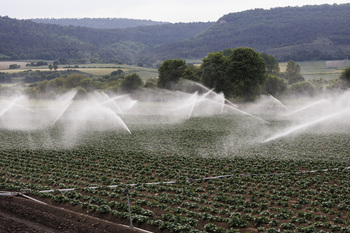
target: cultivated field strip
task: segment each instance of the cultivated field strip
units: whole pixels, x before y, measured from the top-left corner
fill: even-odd
[[[0,165],[1,169],[0,190],[14,192],[30,190],[29,196],[42,201],[77,208],[91,214],[102,214],[107,218],[117,222],[129,217],[125,190],[129,187],[133,225],[146,228],[150,225],[162,230],[166,229],[172,232],[236,232],[259,231],[263,232],[294,231],[303,232],[326,231],[349,232],[350,191],[349,148],[350,135],[333,131],[327,134],[321,132],[305,131],[299,134],[266,143],[258,143],[260,138],[267,126],[246,117],[222,115],[213,117],[195,117],[183,122],[155,124],[142,124],[138,117],[125,120],[133,134],[108,131],[86,132],[74,148],[62,148],[52,149],[36,147],[32,149],[26,145],[4,149],[0,153]],[[4,144],[15,140],[25,141],[25,133],[21,132],[1,130]],[[274,121],[271,127],[280,127],[284,122]],[[36,137],[42,138],[38,132],[30,135],[34,142]],[[57,124],[54,129],[58,133],[61,125]]]

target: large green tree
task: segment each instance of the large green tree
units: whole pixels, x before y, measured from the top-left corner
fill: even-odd
[[[163,88],[169,89],[173,89],[182,76],[186,68],[186,63],[184,60],[174,59],[171,59],[164,61],[161,65],[158,70],[159,75],[159,79],[157,85],[158,87]]]
[[[239,47],[234,50],[232,54],[228,58],[228,62],[226,74],[226,85],[229,84],[232,88],[232,95],[242,97],[246,100],[253,100],[255,96],[259,94],[259,88],[264,82],[266,78],[266,73],[265,62],[258,52],[254,51],[252,48],[244,47]]]
[[[264,59],[260,55],[259,53],[250,48],[239,47],[233,50],[229,49],[222,51],[211,53],[209,53],[207,57],[202,60],[201,70],[202,72],[202,81],[204,85],[210,88],[214,88],[216,92],[223,92],[226,97],[234,96],[237,97],[242,97],[247,100],[252,100],[258,94],[259,88],[264,82],[266,78],[266,68]]]
[[[225,86],[226,80],[226,76],[225,78],[226,71],[227,57],[225,57],[222,53],[218,52],[213,52],[215,53],[209,53],[207,57],[205,57],[202,61],[201,68],[200,66],[202,73],[202,83],[206,86],[210,88],[214,88],[216,92],[222,92],[226,95],[228,95],[230,91],[230,89],[226,84]]]

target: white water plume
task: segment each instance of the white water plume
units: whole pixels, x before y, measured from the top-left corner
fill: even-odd
[[[0,101],[0,128],[3,128],[11,130],[27,130],[33,128],[33,124],[40,125],[37,121],[37,114],[34,110],[27,106],[28,104],[28,100],[26,96],[20,94],[20,96],[5,98]]]
[[[214,92],[214,89],[210,89],[206,87],[201,84],[191,81],[182,81],[186,84],[189,84],[193,86],[199,87],[202,94],[199,94],[199,90],[195,92],[186,99],[179,103],[180,106],[177,107],[172,110],[173,112],[181,110],[187,109],[188,112],[187,119],[190,119],[193,115],[197,116],[222,114],[226,109],[226,113],[232,113],[232,111],[241,114],[254,118],[262,122],[269,123],[263,119],[238,108],[238,106],[234,104],[225,98],[223,93],[218,93]]]
[[[290,116],[303,111],[308,109],[314,106],[316,106],[324,103],[328,100],[324,99],[321,99],[323,100],[319,100],[315,102],[313,102],[311,103],[301,107],[295,110],[294,111],[287,114],[286,115],[286,116]]]
[[[348,110],[344,110],[339,112],[338,112],[324,116],[321,117],[312,121],[308,122],[289,128],[288,129],[269,138],[263,141],[263,143],[264,143],[284,137],[294,132],[299,130],[306,129],[312,126],[320,123],[337,117],[343,115],[343,114],[348,112]]]
[[[123,110],[115,101],[119,99],[125,98],[127,96],[116,96],[112,98],[104,93],[99,93],[95,92],[89,96],[86,100],[82,100],[77,103],[75,107],[71,112],[66,118],[66,124],[74,124],[78,119],[81,125],[83,121],[85,127],[90,126],[92,122],[95,129],[101,129],[106,130],[114,127],[116,125],[112,122],[116,122],[120,127],[125,130],[130,134],[131,134],[129,129],[121,118],[118,114],[123,114]],[[105,126],[109,123],[110,125]],[[131,104],[134,105],[134,102]]]
[[[270,94],[270,98],[285,110],[288,111],[288,108],[279,100],[271,95]]]
[[[273,117],[277,117],[281,115],[284,115],[285,113],[288,109],[286,105],[282,103],[279,99],[276,98],[271,95],[261,95],[253,102],[252,102],[244,104],[243,110],[250,113],[250,114],[255,115],[268,116],[269,118]]]
[[[216,117],[224,122],[236,122],[231,125],[225,125],[225,132],[229,132],[230,136],[227,140],[227,153],[238,147],[242,149],[246,145],[252,146],[258,143],[271,141],[307,129],[319,124],[325,128],[330,122],[337,121],[340,128],[345,121],[339,120],[344,118],[350,106],[350,91],[337,96],[308,101],[309,104],[303,104],[307,101],[295,100],[283,101],[291,104],[286,105],[273,96],[261,96],[256,102],[240,104],[239,108],[226,99],[222,93],[218,93],[200,84],[193,84],[197,89],[190,93],[186,92],[154,89],[147,89],[128,95],[111,95],[101,92],[90,93],[86,98],[76,97],[76,89],[50,99],[29,99],[24,95],[16,95],[8,97],[2,96],[0,100],[0,128],[15,131],[19,130],[21,135],[28,135],[25,143],[33,148],[41,146],[53,148],[62,145],[67,148],[77,145],[88,138],[94,136],[94,132],[114,132],[123,137],[132,133],[139,133],[138,129],[139,125],[143,129],[152,129],[159,126],[173,124],[181,124],[189,119],[196,123],[202,123],[201,117],[205,118]],[[290,109],[289,115],[284,115],[286,109]],[[217,142],[218,148],[224,144]],[[248,127],[247,136],[243,133]],[[271,123],[263,118],[272,119]],[[283,129],[279,125],[284,125]]]
[[[7,112],[14,107],[17,103],[19,101],[24,98],[24,96],[20,96],[13,99],[13,100],[9,102],[10,103],[6,105],[8,106],[4,106],[6,107],[2,109],[0,113],[0,117],[1,117]]]
[[[70,101],[70,102],[67,103],[69,104],[66,104],[61,112],[51,125],[51,127],[55,125],[55,124],[61,117],[64,113],[69,107],[73,102],[74,101]]]
[[[286,128],[280,132],[270,137],[263,141],[264,143],[278,139],[282,137],[285,137],[295,132],[301,131],[309,128],[315,125],[320,125],[314,133],[323,132],[323,131],[327,132],[338,131],[341,129],[345,129],[349,124],[348,118],[350,113],[350,91],[346,91],[346,92],[338,96],[333,97],[333,98],[317,100],[298,108],[285,116],[292,126]]]

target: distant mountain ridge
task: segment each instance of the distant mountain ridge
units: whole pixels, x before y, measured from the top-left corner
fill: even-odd
[[[67,58],[86,60],[87,59],[93,62],[110,62],[131,63],[135,62],[135,55],[142,52],[146,48],[151,48],[161,45],[174,43],[188,39],[207,29],[212,23],[186,23],[166,24],[135,27],[123,29],[100,29],[84,27],[64,26],[53,24],[36,23],[30,20],[19,20],[6,17],[0,17],[0,55],[5,58],[12,59],[37,59],[54,60],[62,57]],[[143,62],[149,62],[145,58]]]
[[[276,56],[279,60],[286,60],[290,59],[297,60],[331,59],[344,58],[350,54],[350,4],[332,5],[327,5],[296,7],[275,8],[268,10],[258,9],[229,14],[222,17],[214,24],[205,31],[188,40],[165,46],[161,46],[149,50],[147,56],[161,57],[164,59],[171,57],[182,57],[186,58],[197,57],[204,57],[210,52],[222,50],[226,48],[247,47]]]
[[[141,63],[145,65],[152,65],[167,59],[177,58],[182,59],[203,58],[209,53],[229,48],[244,47],[250,47],[257,51],[267,53],[274,56],[280,60],[311,60],[344,59],[350,55],[350,4],[326,5],[274,8],[269,10],[257,9],[224,15],[217,22],[197,23],[170,23],[114,29],[102,29],[89,26],[64,26],[55,24],[39,23],[29,20],[19,20],[6,17],[0,17],[0,58],[17,59],[39,59],[54,60],[62,57],[100,62]]]
[[[161,22],[149,20],[134,19],[122,18],[35,18],[30,20],[37,23],[54,24],[64,26],[74,26],[87,27],[101,29],[120,29],[136,27],[144,26],[148,26],[159,25],[169,23],[167,22]]]

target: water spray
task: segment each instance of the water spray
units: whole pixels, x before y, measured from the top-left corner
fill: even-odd
[[[51,125],[52,128],[55,124],[61,117],[66,111],[73,102],[74,101],[70,101],[67,105],[66,103],[66,107],[65,105],[63,109],[61,112]]]
[[[285,115],[286,116],[290,116],[302,111],[307,109],[313,106],[318,105],[322,103],[326,102],[326,99],[323,99],[315,102],[302,107],[292,112]]]
[[[283,107],[283,110],[284,108],[287,112],[288,110],[288,108],[279,100],[271,95],[269,97],[275,102],[279,104],[279,105]]]
[[[327,120],[341,115],[348,111],[346,110],[342,110],[344,111],[337,112],[323,117],[314,121],[313,121],[299,125],[289,129],[286,131],[275,135],[263,141],[262,143],[265,143],[270,141],[275,140],[279,138],[284,137],[296,131],[304,128],[308,128],[319,123]]]
[[[21,96],[16,98],[12,101],[11,101],[9,105],[4,108],[6,109],[3,109],[0,113],[0,117],[2,116],[11,109],[14,107],[12,106],[15,106],[18,101],[24,98],[24,96]]]

